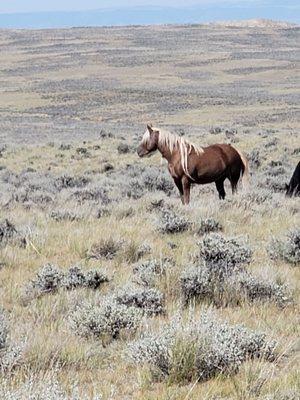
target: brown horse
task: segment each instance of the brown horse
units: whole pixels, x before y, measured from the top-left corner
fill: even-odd
[[[151,125],[147,125],[147,129],[137,150],[138,155],[141,157],[148,156],[158,150],[168,162],[168,169],[180,193],[181,199],[183,204],[188,204],[190,200],[190,188],[192,183],[201,184],[205,184],[215,182],[219,195],[220,199],[225,199],[224,180],[228,178],[231,184],[232,192],[236,192],[238,182],[242,176],[244,182],[249,176],[249,171],[248,162],[243,154],[228,144],[216,144],[206,147],[199,147],[187,141],[181,137],[173,134],[165,130],[154,127]]]

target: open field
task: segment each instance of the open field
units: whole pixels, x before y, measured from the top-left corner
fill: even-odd
[[[215,399],[259,400],[295,400],[299,398],[299,249],[300,206],[297,198],[285,198],[284,189],[299,159],[299,28],[200,26],[172,26],[25,31],[0,30],[0,304],[0,399],[29,399],[29,393],[42,393],[41,399],[76,399],[71,393],[75,384],[81,398],[153,400]],[[184,208],[158,153],[149,159],[138,159],[135,150],[148,121],[169,129],[200,145],[228,141],[248,155],[252,174],[250,188],[233,197],[227,187],[227,198],[220,203],[214,185],[193,187],[191,205]],[[274,339],[277,343],[273,356],[266,360],[264,349],[253,351],[253,342],[235,371],[226,367],[238,364],[235,351],[244,337],[238,338],[236,346],[219,331],[214,348],[209,341],[221,325],[216,326],[199,349],[189,317],[197,319],[209,306],[220,319],[265,333],[268,344]],[[137,363],[139,339],[151,332],[162,337],[168,323],[182,317],[184,330],[176,325],[176,341],[165,348],[157,337],[148,341],[157,345],[152,361]],[[204,380],[199,370],[207,371],[208,348],[214,358],[223,344],[230,360],[212,366],[217,370]],[[106,302],[117,313],[104,318],[99,309]],[[231,254],[231,244],[220,244],[223,238],[239,237]],[[123,329],[112,332],[109,318],[116,318],[115,325],[123,325]],[[221,277],[209,270],[214,266],[226,270]],[[68,276],[69,267],[79,265],[82,271],[72,269]],[[53,266],[38,272],[46,263]],[[291,230],[295,236],[286,239]],[[167,368],[160,367],[167,359]]]

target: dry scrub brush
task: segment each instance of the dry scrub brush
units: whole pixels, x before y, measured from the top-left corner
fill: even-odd
[[[24,300],[28,301],[34,298],[40,297],[43,295],[56,292],[60,289],[73,290],[77,288],[88,288],[96,290],[101,287],[102,284],[109,281],[108,277],[104,272],[99,269],[94,269],[84,272],[81,267],[76,265],[72,266],[65,272],[57,266],[50,264],[46,264],[40,268],[36,275],[24,288]]]
[[[244,361],[257,357],[272,361],[275,357],[276,342],[259,332],[255,332],[241,326],[234,326],[220,320],[210,311],[202,311],[200,318],[193,309],[187,320],[176,317],[169,323],[162,325],[159,331],[142,333],[141,338],[129,343],[128,350],[129,359],[134,362],[149,365],[155,373],[159,372],[161,376],[167,378],[169,382],[182,384],[191,381],[201,381],[209,379],[218,374],[236,373]]]
[[[290,289],[278,279],[270,277],[264,278],[261,276],[256,276],[246,269],[246,265],[250,263],[252,258],[252,250],[243,238],[227,238],[218,234],[211,234],[205,236],[199,243],[199,253],[195,256],[194,264],[184,270],[181,276],[181,287],[185,302],[194,299],[209,301],[219,306],[237,305],[247,301],[267,300],[273,301],[280,306],[286,306],[292,302],[292,294]]]
[[[295,228],[286,233],[285,238],[272,238],[269,244],[268,248],[268,252],[271,259],[276,260],[282,260],[297,267],[300,263],[300,228]]]

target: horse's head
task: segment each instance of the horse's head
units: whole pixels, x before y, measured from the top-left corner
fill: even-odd
[[[151,126],[153,125],[147,124],[147,129],[143,136],[142,140],[137,149],[137,154],[141,157],[149,156],[153,154],[157,149],[158,147],[159,131]]]

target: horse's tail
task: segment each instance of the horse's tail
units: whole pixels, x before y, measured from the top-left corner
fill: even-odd
[[[248,159],[246,157],[243,153],[236,149],[236,150],[240,157],[243,164],[244,168],[242,171],[242,184],[244,188],[248,188],[250,183],[250,171]]]

